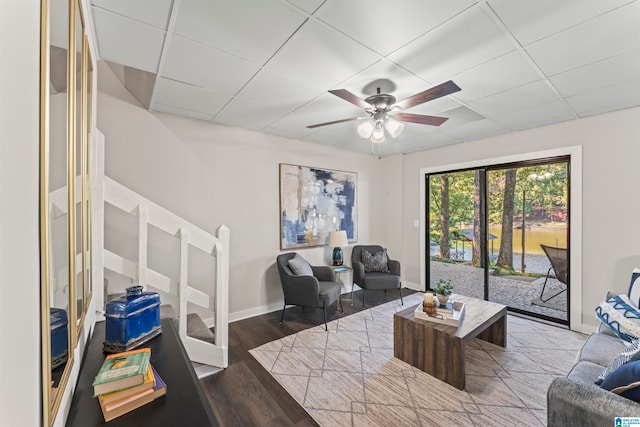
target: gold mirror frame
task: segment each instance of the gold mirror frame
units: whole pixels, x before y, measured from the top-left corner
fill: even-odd
[[[73,203],[75,231],[74,239],[75,283],[75,305],[76,313],[75,317],[77,326],[74,348],[78,341],[78,335],[81,331],[85,313],[84,306],[85,297],[86,269],[84,236],[86,236],[86,182],[85,178],[86,160],[86,140],[85,136],[86,118],[86,59],[84,53],[84,20],[80,0],[74,1],[75,19],[73,43],[72,42],[75,63],[73,68],[75,76],[73,117],[74,115],[74,133],[72,138],[74,148],[73,173],[74,184]]]
[[[90,206],[88,201],[91,183],[88,141],[91,133],[92,119],[88,113],[88,80],[93,78],[89,71],[90,57],[88,39],[84,33],[83,16],[80,0],[41,0],[40,91],[40,232],[42,379],[42,425],[48,427],[54,423],[65,390],[68,385],[74,361],[74,351],[78,342],[78,336],[90,299],[88,287],[87,256],[90,246]],[[53,383],[51,348],[51,336],[50,311],[57,302],[66,305],[67,317],[67,362],[56,373],[57,384]],[[68,16],[68,28],[56,32],[60,46],[55,46],[55,61],[52,57],[52,45],[53,41],[51,20],[55,17]],[[76,289],[76,232],[81,234],[82,288]],[[76,212],[76,154],[79,158],[80,172],[81,215],[78,220]],[[61,103],[63,87],[66,92],[65,111],[53,111],[51,93],[59,93],[61,97],[56,97],[55,104]],[[61,194],[66,194],[66,219],[62,208],[54,209],[50,205]],[[76,79],[77,61],[76,55],[78,35],[80,37],[81,61],[80,77]],[[62,251],[61,246],[67,254],[60,267],[55,263],[54,254]],[[56,233],[52,224],[56,217],[60,219],[56,225],[66,224],[65,233]],[[51,126],[55,119],[56,130],[56,144],[52,144]],[[61,192],[52,198],[50,193],[55,182]],[[76,100],[76,85],[80,85],[80,99]],[[57,242],[58,234],[65,234],[61,245]],[[62,282],[67,288],[60,292],[58,288]],[[52,162],[60,162],[59,168],[52,167]],[[76,130],[76,124],[79,119],[80,128]],[[61,8],[52,10],[52,4]],[[59,296],[65,293],[64,302]],[[59,66],[53,73],[52,66]],[[66,67],[66,76],[61,73]],[[76,24],[81,32],[77,34]],[[82,299],[79,304],[78,293]]]

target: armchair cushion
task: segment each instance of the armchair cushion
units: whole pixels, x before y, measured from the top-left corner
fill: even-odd
[[[309,263],[302,257],[297,254],[287,262],[289,267],[295,276],[296,275],[313,276],[313,271]]]
[[[362,251],[362,260],[364,267],[366,273],[373,272],[378,272],[389,273],[388,262],[388,257],[385,249],[376,252],[372,255],[369,251],[365,250]]]

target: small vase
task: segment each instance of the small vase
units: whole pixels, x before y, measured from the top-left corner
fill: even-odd
[[[436,295],[441,307],[447,306],[446,305],[449,299],[449,296],[447,295],[438,294]]]

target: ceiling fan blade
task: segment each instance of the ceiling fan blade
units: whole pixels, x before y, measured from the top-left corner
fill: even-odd
[[[392,108],[396,108],[405,109],[430,101],[450,94],[462,90],[452,81],[448,81],[446,82],[404,99],[396,103]]]
[[[443,123],[448,120],[448,118],[435,116],[422,115],[406,113],[398,113],[392,116],[392,118],[401,121],[435,126],[439,126]]]
[[[306,126],[306,127],[311,129],[328,125],[336,124],[345,122],[352,121],[369,118],[368,116],[364,117],[354,117],[328,122],[311,125]]]
[[[330,93],[343,99],[359,107],[365,109],[373,107],[368,103],[362,99],[345,89],[338,89],[336,90],[329,90],[329,94]]]

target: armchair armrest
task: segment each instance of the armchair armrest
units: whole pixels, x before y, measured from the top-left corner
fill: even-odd
[[[353,277],[353,283],[360,285],[362,284],[365,273],[364,265],[362,262],[356,261],[352,261]]]
[[[591,426],[613,425],[615,417],[637,417],[640,412],[640,404],[594,385],[584,383],[562,377],[554,378],[548,389],[547,396],[547,423],[549,427],[570,425]]]
[[[336,282],[335,272],[331,267],[327,266],[311,266],[314,275],[319,281],[328,282]]]
[[[287,279],[283,284],[283,291],[286,303],[287,304],[300,305],[313,307],[320,305],[319,300],[319,287],[318,280],[313,276],[298,276],[292,275],[287,277]]]
[[[391,274],[398,276],[400,276],[401,268],[399,261],[388,259],[387,265]]]

